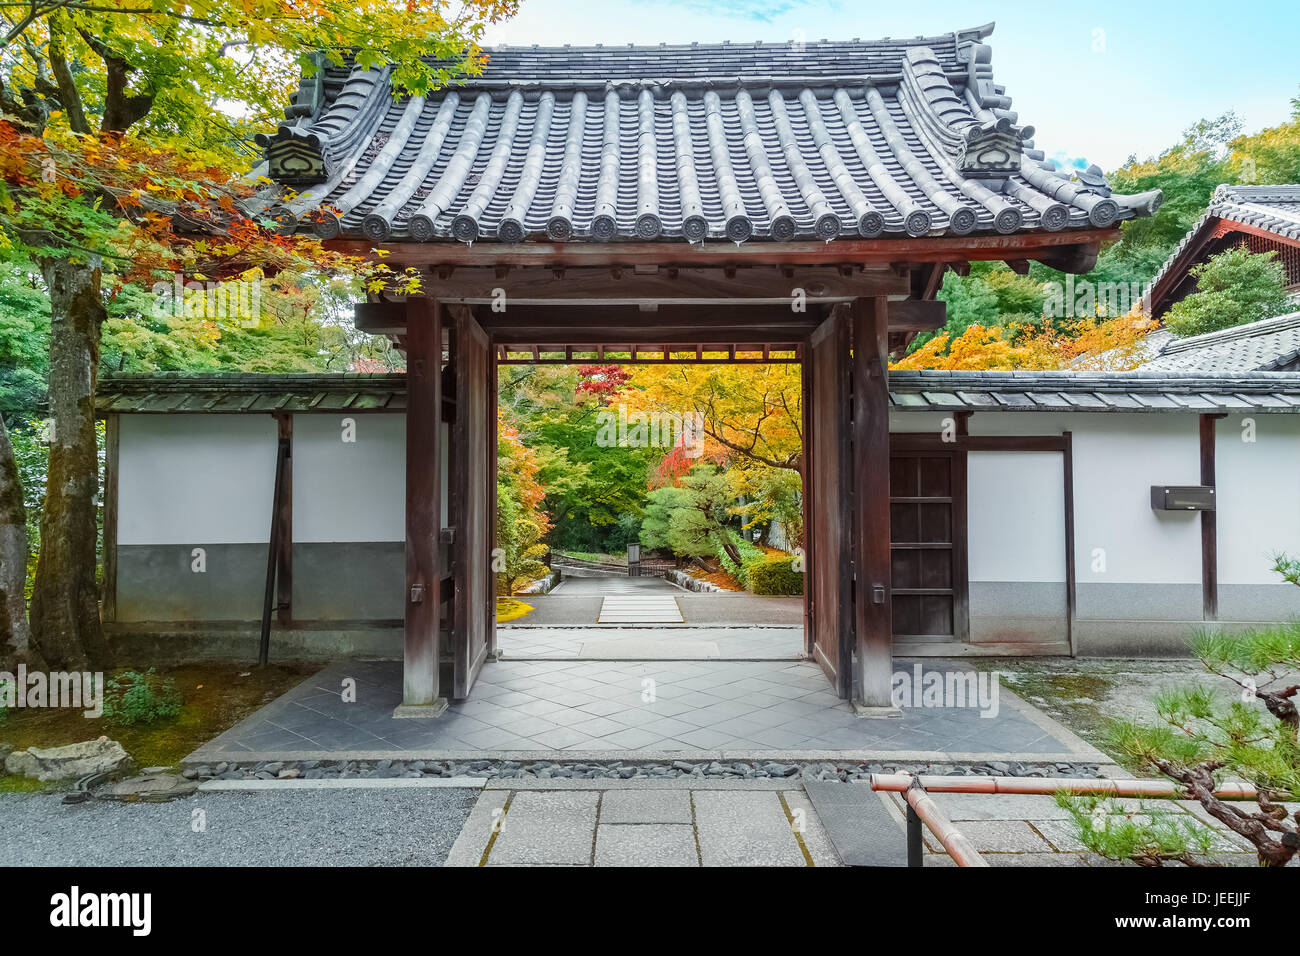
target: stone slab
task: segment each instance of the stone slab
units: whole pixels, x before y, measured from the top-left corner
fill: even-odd
[[[693,867],[701,865],[693,830],[689,825],[675,824],[606,824],[602,821],[596,837],[595,866],[632,867]]]
[[[505,792],[483,792],[476,802],[450,851],[444,866],[453,867],[476,867],[481,865],[482,859],[497,828],[510,794]]]
[[[624,661],[640,660],[661,661],[718,659],[721,655],[718,644],[712,641],[657,640],[632,637],[623,637],[609,640],[592,640],[583,642],[578,657],[584,660],[601,660]]]
[[[599,794],[591,791],[534,791],[514,794],[507,807],[487,862],[488,866],[521,863],[570,865],[590,865],[592,858]]]
[[[794,791],[784,791],[781,795],[794,819],[796,830],[805,850],[816,867],[837,867],[843,865],[818,814],[806,793]]]
[[[629,790],[608,791],[602,799],[600,807],[600,823],[602,827],[608,824],[689,824],[693,822],[690,792],[684,789]]]
[[[905,867],[907,863],[905,830],[890,812],[885,798],[865,786],[851,783],[807,781],[804,788],[839,859],[847,866]]]
[[[806,866],[807,862],[798,844],[777,794],[769,792],[734,792],[704,791],[693,793],[701,858],[703,866]]]

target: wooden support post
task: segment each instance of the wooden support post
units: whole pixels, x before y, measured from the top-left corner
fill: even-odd
[[[1213,621],[1218,619],[1217,533],[1217,510],[1201,511],[1203,620]],[[1216,458],[1215,453],[1216,431],[1216,420],[1224,416],[1213,414],[1201,414],[1199,423],[1200,453],[1200,483],[1214,489],[1216,481]]]
[[[104,589],[102,616],[103,622],[115,622],[117,617],[118,514],[119,484],[120,414],[112,413],[106,417],[103,518],[103,543]]]
[[[855,708],[864,715],[898,714],[891,701],[892,659],[891,564],[888,397],[888,299],[881,296],[854,300],[852,313],[853,331],[852,389],[853,393],[854,521],[854,592],[856,649]]]
[[[281,477],[278,518],[279,530],[277,554],[276,599],[277,622],[283,627],[292,623],[293,564],[292,556],[293,542],[292,520],[293,510],[293,463],[291,450],[292,446],[293,418],[292,414],[277,414],[278,438],[282,444],[287,444],[290,450],[285,459]]]
[[[440,590],[439,541],[441,511],[440,444],[442,309],[437,301],[413,297],[406,301],[407,379],[406,446],[406,588],[404,647],[403,700],[394,717],[437,717],[446,709],[447,701],[440,696],[438,662]]]

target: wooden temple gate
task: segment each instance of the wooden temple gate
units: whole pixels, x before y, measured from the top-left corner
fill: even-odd
[[[1007,239],[980,249],[978,239],[908,241],[916,261],[887,263],[900,242],[807,244],[795,249],[703,249],[655,246],[514,247],[508,250],[404,247],[404,259],[423,271],[429,296],[369,302],[356,310],[359,329],[391,336],[407,355],[407,557],[404,713],[438,714],[448,698],[465,699],[496,648],[492,555],[495,515],[496,367],[502,361],[575,361],[574,352],[644,353],[634,361],[727,362],[738,354],[796,355],[804,377],[805,647],[836,691],[866,712],[889,707],[893,639],[888,353],[909,335],[944,324],[944,304],[923,297],[956,256],[1002,258]],[[1064,236],[1018,236],[1021,248],[1048,257]],[[438,474],[442,440],[449,440],[447,477]],[[439,530],[443,496],[448,500],[448,528]],[[866,262],[844,263],[847,248]],[[439,423],[451,424],[444,439]]]
[[[481,75],[460,76],[420,96],[394,87],[390,68],[333,60],[302,80],[279,130],[261,138],[268,180],[259,211],[289,232],[310,230],[337,250],[420,271],[426,299],[377,299],[357,309],[360,329],[394,336],[408,356],[405,713],[435,715],[448,697],[464,698],[495,647],[492,576],[495,375],[502,347],[572,354],[576,347],[693,349],[792,346],[804,367],[807,647],[839,693],[869,708],[889,705],[892,613],[907,619],[905,633],[958,633],[961,561],[932,534],[891,542],[891,511],[961,516],[955,490],[943,495],[941,454],[916,489],[891,501],[886,354],[913,332],[942,324],[944,307],[934,301],[946,270],[964,274],[973,260],[1003,261],[1023,275],[1036,260],[1070,273],[1088,272],[1123,220],[1154,213],[1160,193],[1114,194],[1099,169],[1061,170],[1050,163],[992,75],[991,24],[928,37],[784,44],[690,44],[649,47],[504,47],[490,50]],[[443,421],[450,422],[450,474],[439,475]],[[908,582],[890,593],[894,566]]]

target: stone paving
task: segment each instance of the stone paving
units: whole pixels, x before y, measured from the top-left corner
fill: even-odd
[[[1110,866],[1127,865],[1090,853],[1077,838],[1068,812],[1057,805],[1053,796],[1021,795],[931,794],[940,811],[967,837],[991,866]],[[1215,820],[1198,802],[1125,798],[1106,802],[1108,807],[1121,814],[1132,814],[1139,820],[1148,819],[1151,810],[1174,813],[1216,833],[1211,847],[1213,861],[1224,865],[1257,866],[1257,857],[1250,843]],[[925,866],[952,866],[956,865],[928,829],[923,830]],[[906,801],[900,793],[878,794],[888,805],[900,828],[904,827]],[[1293,813],[1297,805],[1288,805]]]
[[[498,646],[504,660],[629,659],[638,656],[633,651],[633,641],[650,637],[659,649],[654,659],[672,659],[674,645],[688,645],[709,642],[716,646],[718,658],[728,660],[798,660],[803,658],[804,633],[801,627],[658,627],[652,630],[631,628],[609,629],[516,626],[498,628]],[[699,656],[689,653],[688,659]]]
[[[606,790],[498,790],[485,792],[471,813],[448,858],[447,866],[608,866],[613,867],[836,866],[840,863],[803,790],[610,789]]]
[[[648,662],[566,661],[501,662],[486,664],[470,700],[454,704],[438,719],[396,719],[391,715],[400,701],[401,663],[352,661],[333,664],[202,747],[190,760],[274,758],[287,754],[321,757],[343,754],[403,755],[516,753],[577,756],[615,753],[700,755],[739,758],[771,752],[880,754],[960,759],[976,755],[1020,755],[1042,760],[1098,759],[1102,756],[1065,729],[1003,690],[996,715],[986,718],[974,707],[906,707],[899,718],[861,719],[833,693],[818,666],[807,662],[660,661]],[[927,671],[965,667],[957,662],[926,661]],[[340,692],[355,681],[356,702],[345,702]]]

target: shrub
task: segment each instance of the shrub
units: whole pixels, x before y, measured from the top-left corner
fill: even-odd
[[[0,681],[0,725],[2,725],[8,720],[8,709],[2,702],[5,694],[9,692],[10,681]]]
[[[182,701],[174,681],[169,678],[160,678],[151,667],[147,672],[128,671],[106,682],[104,698],[104,716],[110,722],[122,725],[146,724],[159,720],[174,718],[179,715]]]
[[[747,586],[752,593],[759,595],[797,595],[803,592],[803,574],[794,568],[795,555],[777,557],[768,556],[749,565],[746,570]]]

